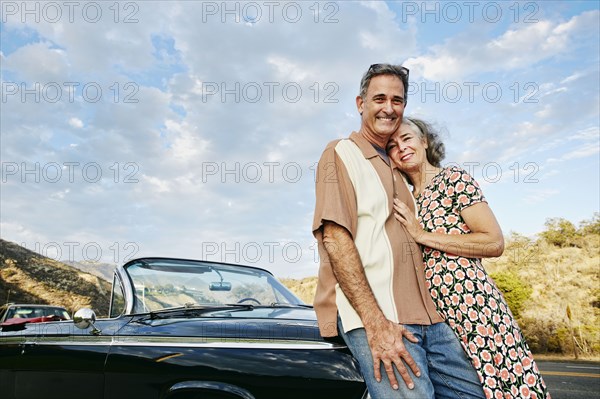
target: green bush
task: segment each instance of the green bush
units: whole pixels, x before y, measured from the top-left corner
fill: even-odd
[[[491,274],[491,276],[494,280],[497,286],[503,294],[515,318],[519,318],[526,302],[530,297],[533,291],[531,286],[521,281],[518,275],[510,271],[503,271]]]

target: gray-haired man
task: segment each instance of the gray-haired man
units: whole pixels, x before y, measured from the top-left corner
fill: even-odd
[[[341,335],[358,361],[372,398],[484,398],[482,385],[456,337],[439,315],[425,285],[421,249],[393,216],[393,199],[398,198],[414,210],[414,203],[411,194],[399,173],[391,164],[385,150],[388,139],[400,127],[406,102],[406,89],[408,85],[408,69],[388,64],[375,64],[370,67],[361,80],[360,95],[355,99],[361,118],[361,128],[347,139],[336,140],[328,144],[319,162],[316,189],[316,206],[312,230],[318,242],[321,261],[317,291],[314,303],[322,336],[327,337]]]

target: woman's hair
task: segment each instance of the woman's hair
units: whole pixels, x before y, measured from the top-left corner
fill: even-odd
[[[436,167],[441,167],[441,162],[445,157],[445,144],[441,141],[440,136],[433,128],[431,124],[419,119],[410,117],[404,117],[402,124],[410,127],[413,132],[426,141],[428,146],[426,153],[427,159],[430,164]]]

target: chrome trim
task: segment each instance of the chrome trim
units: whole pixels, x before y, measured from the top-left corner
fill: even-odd
[[[78,346],[97,346],[101,345],[106,346],[112,346],[113,341],[113,337],[107,336],[100,336],[85,335],[81,336],[59,337],[36,337],[34,343],[38,346],[44,345],[47,346],[69,346],[73,345]]]
[[[95,346],[104,345],[108,346],[143,347],[195,348],[216,348],[239,349],[269,349],[292,350],[332,350],[346,347],[335,343],[297,340],[265,339],[223,338],[189,337],[168,337],[118,336],[114,337],[104,336],[72,336],[70,337],[36,337],[34,342],[38,345],[60,345]],[[14,338],[15,342],[22,342],[22,338],[18,341]],[[8,342],[1,340],[3,344]]]
[[[12,335],[10,336],[1,336],[0,339],[0,345],[23,344],[34,344],[36,339],[34,336]]]
[[[193,338],[188,340],[182,341],[180,336],[175,339],[158,337],[146,339],[138,337],[114,337],[113,346],[142,346],[165,347],[182,347],[205,348],[251,349],[277,349],[310,350],[335,349],[340,347],[339,345],[326,342],[303,341],[289,340],[272,340],[266,339],[262,340],[254,339],[228,338]]]
[[[125,302],[125,310],[124,314],[129,315],[133,314],[134,294],[131,285],[131,280],[128,275],[123,266],[119,266],[115,269],[115,273],[120,281],[121,287],[123,287],[123,291]]]
[[[124,284],[122,282],[121,278],[115,269],[113,273],[113,280],[111,288],[111,293],[109,302],[109,306],[108,317],[110,317],[113,313],[113,307],[115,299],[115,285],[118,284],[120,289],[120,291],[123,296],[123,301],[125,302],[125,306],[120,314],[113,317],[116,318],[122,316],[126,311],[127,301],[125,293],[123,288]]]

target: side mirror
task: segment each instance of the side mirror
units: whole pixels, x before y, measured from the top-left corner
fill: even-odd
[[[98,335],[101,331],[94,326],[94,322],[96,321],[96,316],[95,312],[91,309],[87,308],[82,308],[75,313],[73,317],[73,321],[75,326],[80,329],[87,329],[92,325],[93,329],[90,334]]]

